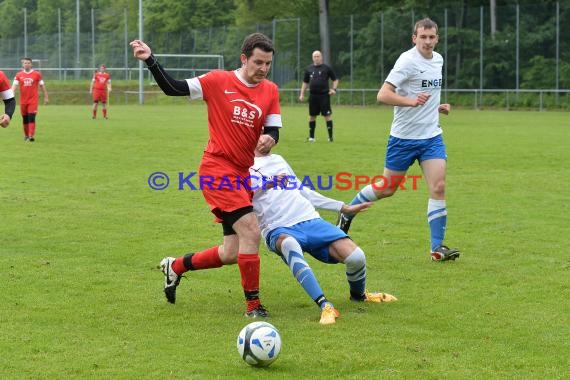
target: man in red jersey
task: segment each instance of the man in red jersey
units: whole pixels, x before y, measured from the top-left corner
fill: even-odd
[[[93,103],[92,112],[92,118],[95,119],[97,115],[98,102],[102,102],[102,113],[104,118],[108,120],[107,111],[107,103],[108,93],[112,92],[111,79],[110,74],[106,72],[106,66],[102,64],[99,68],[99,70],[94,73],[91,83],[90,88],[90,94],[92,94]]]
[[[20,86],[20,109],[23,120],[23,128],[25,137],[25,141],[35,142],[36,119],[36,115],[38,111],[39,87],[42,88],[44,104],[48,104],[49,98],[41,73],[33,69],[32,59],[28,57],[22,59],[22,64],[23,70],[17,73],[12,84],[12,90],[15,94],[16,87]]]
[[[246,316],[254,318],[268,316],[268,312],[261,303],[259,297],[259,283],[260,263],[259,254],[260,230],[253,209],[251,187],[248,180],[249,168],[253,163],[255,148],[267,153],[279,138],[279,130],[282,125],[277,85],[267,79],[274,53],[273,43],[268,37],[260,33],[253,33],[244,39],[240,55],[241,67],[232,71],[214,70],[198,77],[180,81],[170,77],[152,54],[151,50],[143,41],[135,40],[130,43],[135,57],[145,62],[157,83],[166,95],[177,96],[187,96],[191,99],[203,99],[207,104],[209,139],[203,154],[199,170],[200,179],[207,179],[208,184],[202,187],[202,193],[217,221],[223,225],[223,244],[202,251],[188,254],[177,258],[165,257],[160,264],[165,277],[164,291],[168,302],[175,303],[177,287],[183,273],[187,271],[214,268],[237,263],[241,274],[241,282],[246,301]]]
[[[3,71],[0,71],[0,95],[5,105],[4,114],[0,115],[0,127],[6,128],[9,124],[15,110],[16,103],[13,92],[8,79]]]

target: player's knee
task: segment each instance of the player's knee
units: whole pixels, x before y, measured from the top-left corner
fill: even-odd
[[[304,255],[301,247],[298,241],[294,237],[284,234],[280,236],[280,240],[282,238],[280,245],[280,250],[281,256],[283,260],[286,264],[291,265],[292,257],[296,257],[296,260],[304,260]]]
[[[219,254],[220,259],[224,265],[229,265],[236,264],[237,262],[238,251],[239,245],[237,244],[222,244],[220,247],[218,252]]]
[[[258,226],[248,225],[244,225],[246,224],[240,226],[239,230],[234,228],[238,236],[240,248],[245,249],[252,249],[259,246],[260,240],[260,231]]]
[[[224,265],[232,265],[237,263],[237,261],[238,251],[236,250],[234,251],[227,251],[229,252],[224,251],[224,253],[220,255],[220,259]]]
[[[366,258],[364,252],[361,248],[357,246],[350,255],[346,258],[344,262],[346,266],[347,273],[355,273],[359,271],[366,266]]]
[[[284,250],[290,251],[288,250],[296,249],[299,243],[297,241],[294,237],[285,234],[281,234],[278,240],[278,244],[279,248],[281,248],[282,252]]]
[[[256,229],[252,227],[246,231],[245,232],[241,237],[240,235],[240,240],[242,240],[255,245],[259,245],[260,241],[261,241],[260,236],[260,231],[258,228]]]
[[[258,224],[256,220],[254,223],[250,223],[249,226],[249,228],[250,234],[255,235],[255,236],[259,242],[260,238],[260,236],[261,232]]]
[[[443,179],[429,185],[429,189],[430,197],[436,199],[443,199],[445,194],[445,180]]]

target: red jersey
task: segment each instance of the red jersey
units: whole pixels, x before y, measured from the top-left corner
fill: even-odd
[[[19,85],[20,89],[20,104],[29,104],[38,103],[39,94],[38,91],[39,85],[43,85],[43,81],[41,73],[39,71],[31,70],[30,72],[26,72],[22,70],[15,75],[14,83]]]
[[[269,80],[264,80],[256,85],[249,85],[238,78],[237,72],[233,71],[214,70],[197,78],[191,79],[191,96],[197,94],[193,85],[192,80],[198,80],[201,88],[201,97],[208,104],[208,118],[209,138],[205,151],[215,156],[221,156],[241,170],[248,171],[253,164],[255,149],[264,126],[282,127],[279,100],[278,86]]]
[[[98,71],[94,73],[93,78],[93,90],[95,91],[102,90],[106,91],[107,87],[107,84],[111,81],[110,74],[106,72],[102,72]]]
[[[5,100],[10,99],[14,97],[12,92],[11,90],[11,86],[8,79],[3,71],[0,71],[0,92],[1,98]]]

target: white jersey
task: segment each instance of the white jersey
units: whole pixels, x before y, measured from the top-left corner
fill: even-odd
[[[394,116],[390,132],[392,136],[403,139],[429,139],[442,133],[439,123],[439,115],[438,108],[440,104],[441,89],[443,82],[442,76],[443,58],[440,54],[434,51],[431,59],[424,58],[415,46],[409,50],[401,54],[385,81],[396,87],[396,93],[404,97],[415,98],[421,93],[425,92],[431,95],[429,99],[423,106],[411,107],[394,106]]]
[[[321,217],[314,207],[334,211],[340,211],[344,203],[324,196],[306,187],[301,186],[302,182],[296,175],[282,156],[275,154],[261,157],[255,157],[254,164],[250,169],[251,185],[254,191],[253,206],[263,237],[266,238],[269,232],[279,227],[288,227],[302,222]],[[285,185],[268,188],[267,184],[273,184],[273,179],[282,174],[286,174],[288,180]]]

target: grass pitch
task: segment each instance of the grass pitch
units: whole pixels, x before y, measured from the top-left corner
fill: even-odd
[[[319,312],[278,257],[262,248],[261,298],[272,314],[270,321],[280,329],[284,345],[279,359],[268,369],[249,368],[236,353],[236,335],[246,323],[237,266],[190,273],[179,287],[177,305],[166,304],[162,291],[163,276],[156,267],[162,256],[175,256],[219,244],[222,235],[199,192],[175,187],[178,172],[195,172],[208,135],[203,103],[111,107],[109,120],[91,120],[90,106],[39,106],[37,142],[24,144],[19,114],[8,129],[0,131],[0,379],[106,378],[110,379],[313,378],[475,379],[506,378],[561,379],[570,377],[569,245],[567,241],[570,177],[570,134],[567,113],[507,112],[456,110],[442,120],[449,157],[447,185],[448,223],[446,242],[464,252],[456,262],[436,263],[429,262],[429,234],[426,219],[427,191],[421,180],[417,191],[402,191],[354,219],[351,235],[367,254],[369,289],[390,292],[400,299],[397,303],[374,305],[350,303],[343,266],[324,265],[308,258],[327,295],[343,315],[334,326],[319,326]],[[334,108],[335,143],[327,143],[323,118],[317,120],[317,144],[304,143],[307,133],[306,106],[283,108],[284,127],[276,152],[285,156],[299,176],[333,175],[341,171],[364,175],[380,174],[392,113],[390,107]],[[146,180],[156,170],[168,174],[172,184],[163,191],[151,190]],[[332,189],[324,194],[348,202],[357,191]],[[323,211],[322,216],[334,223],[335,215]],[[409,173],[421,174],[416,166]]]

